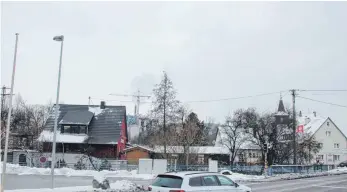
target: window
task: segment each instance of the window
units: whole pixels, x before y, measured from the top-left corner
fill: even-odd
[[[85,126],[80,126],[80,134],[85,134],[83,133],[87,134],[87,127]]]
[[[253,154],[253,158],[256,158],[256,154],[254,152]]]
[[[339,143],[334,143],[334,148],[339,148]]]
[[[249,157],[252,158],[252,153],[249,153]]]
[[[327,122],[327,126],[330,126],[330,122]]]
[[[202,186],[202,182],[201,177],[193,177],[195,178],[191,178],[189,181],[189,185],[194,187],[195,186]]]
[[[205,186],[219,186],[218,182],[215,176],[204,176],[203,179]]]
[[[333,155],[333,161],[339,161],[340,159],[340,155]]]
[[[87,129],[86,126],[80,125],[62,125],[61,128],[61,133],[65,133],[78,134],[86,134]]]
[[[326,131],[326,136],[330,136],[331,135],[331,131]]]
[[[324,159],[324,155],[317,155],[317,159],[322,160]]]
[[[244,156],[241,152],[239,155],[239,162],[244,162]]]
[[[181,177],[166,175],[158,175],[154,182],[153,182],[152,186],[164,187],[171,188],[181,188],[182,183],[183,179]]]
[[[217,177],[219,181],[222,186],[234,186],[235,185],[233,181],[230,179],[224,176],[217,176]]]
[[[202,154],[203,155],[199,154],[198,157],[198,162],[199,164],[203,164],[204,162],[204,155]]]

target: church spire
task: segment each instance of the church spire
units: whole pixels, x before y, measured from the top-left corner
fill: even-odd
[[[282,98],[282,95],[280,95],[279,106],[278,104],[278,109],[275,115],[277,124],[286,124],[288,122],[289,114],[286,112]]]
[[[285,109],[282,98],[281,96],[279,103],[278,110],[278,112],[286,112]]]

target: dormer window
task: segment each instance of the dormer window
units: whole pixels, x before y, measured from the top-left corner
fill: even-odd
[[[76,134],[87,134],[87,129],[85,125],[61,125],[61,133]]]

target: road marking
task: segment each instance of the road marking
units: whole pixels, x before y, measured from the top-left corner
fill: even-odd
[[[308,180],[304,179],[286,180],[282,180],[270,182],[261,182],[252,184],[248,183],[243,183],[244,185],[248,186],[253,186],[258,190],[262,190],[266,189],[270,190],[275,189],[280,187],[280,188],[288,186],[288,187],[302,185],[310,185],[308,184],[314,185],[318,182],[323,183],[325,178],[321,178],[323,179],[312,179]],[[333,181],[337,181],[335,180],[329,180],[327,181],[324,182]],[[264,186],[256,186],[262,184]]]
[[[318,186],[316,185],[305,185],[307,186],[303,186],[294,188],[289,188],[281,190],[276,190],[276,192],[292,191],[298,190],[299,189],[303,189]],[[340,181],[330,182],[326,182],[322,183],[321,182],[322,186],[329,184],[341,183],[342,182],[347,181],[347,180],[338,180]]]
[[[333,186],[328,186],[316,185],[315,187],[329,188],[343,189],[347,189],[347,187],[343,187]]]

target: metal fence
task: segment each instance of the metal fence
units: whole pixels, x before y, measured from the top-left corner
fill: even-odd
[[[90,163],[73,163],[57,162],[55,167],[58,168],[69,168],[77,170],[106,170],[115,171],[122,170],[131,171],[136,170],[138,169],[138,165],[136,165],[128,164],[127,161],[115,162],[116,161],[111,161],[107,163],[102,163],[98,165],[94,165]],[[19,164],[20,166],[24,166],[40,168],[51,168],[51,163],[49,162],[42,164],[34,165],[36,164],[29,164],[21,162]]]
[[[58,161],[55,168],[65,168],[63,167],[79,170],[108,170],[113,171],[124,170],[129,171],[138,170],[138,164],[128,164],[128,161],[124,160],[106,160],[108,161],[103,161],[97,165],[89,163],[62,163]],[[333,165],[271,165],[267,170],[267,174],[269,175],[288,174],[292,173],[301,174],[306,174],[323,172],[328,171],[336,167]],[[258,165],[250,165],[252,166],[244,165],[220,166],[218,167],[219,171],[225,170],[229,170],[236,173],[240,173],[250,175],[260,175],[264,173],[264,166]],[[197,165],[167,164],[167,172],[178,171],[208,171],[210,166],[206,165]],[[24,166],[46,168],[50,168],[50,161],[49,163],[37,165],[24,163],[20,164],[20,165]]]
[[[271,166],[270,166],[268,171],[269,173],[269,175],[280,174],[286,174],[291,173],[304,174],[315,173],[328,171],[335,168],[335,165],[273,165]]]

